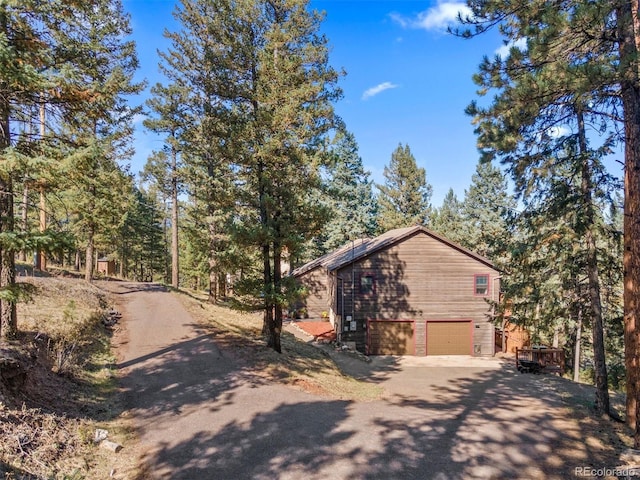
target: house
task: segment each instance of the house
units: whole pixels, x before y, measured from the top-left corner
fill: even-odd
[[[493,355],[495,351],[495,333],[488,300],[498,298],[500,274],[489,260],[453,243],[423,227],[415,226],[390,231],[373,239],[359,239],[302,266],[291,273],[306,290],[301,307],[309,319],[328,318],[336,330],[339,340],[367,354],[432,355]]]
[[[109,259],[105,257],[97,259],[97,272],[107,276],[115,275],[116,268],[115,261]]]

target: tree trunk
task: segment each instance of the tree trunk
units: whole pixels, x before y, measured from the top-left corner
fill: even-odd
[[[622,73],[620,85],[624,116],[625,151],[624,188],[624,242],[623,263],[624,285],[624,330],[626,381],[626,419],[629,426],[634,429],[634,447],[640,450],[640,422],[636,421],[638,415],[640,391],[639,387],[640,373],[638,333],[640,326],[640,256],[640,85],[638,71],[638,55],[640,43],[640,29],[638,21],[638,0],[621,1],[616,11],[619,45],[620,69]]]
[[[273,282],[274,288],[274,316],[271,328],[270,329],[270,342],[271,346],[276,352],[281,353],[281,335],[283,319],[281,299],[282,297],[282,287],[281,282],[282,278],[281,267],[281,254],[282,250],[278,240],[274,244]],[[276,225],[276,236],[280,236]],[[280,220],[276,219],[276,223]]]
[[[94,264],[93,260],[94,256],[94,228],[92,224],[89,228],[86,250],[85,251],[85,280],[88,282],[92,282],[93,276],[93,270]]]
[[[13,188],[11,178],[8,176],[0,175],[0,233],[13,232]],[[17,315],[15,302],[11,300],[2,300],[0,303],[0,340],[7,340],[14,339],[17,335]],[[14,251],[5,247],[0,250],[0,288],[5,289],[11,289],[15,287],[15,266]]]
[[[46,204],[45,189],[44,185],[40,185],[40,196],[39,215],[40,225],[39,223],[40,232],[44,232],[47,227],[46,208]],[[40,265],[37,268],[42,271],[47,271],[47,259],[45,251],[40,250],[38,256]]]
[[[581,347],[582,325],[582,305],[578,299],[577,306],[576,335],[574,351],[573,382],[579,382],[580,378],[580,369]]]
[[[598,267],[598,256],[594,233],[595,223],[595,215],[592,195],[593,187],[590,159],[587,154],[587,145],[583,114],[579,109],[577,113],[579,144],[579,153],[582,157],[582,172],[581,185],[582,205],[585,229],[584,233],[586,244],[586,271],[588,279],[588,287],[589,303],[591,308],[596,394],[596,412],[610,415],[610,404],[605,349],[604,345],[603,320]]]
[[[22,216],[22,229],[25,233],[29,230],[28,223],[28,207],[29,197],[28,178],[29,177],[25,176],[24,182],[21,214]],[[23,249],[20,253],[19,257],[20,261],[25,262],[27,261],[27,252]]]
[[[179,289],[179,259],[178,216],[179,216],[177,166],[177,153],[172,150],[172,162],[171,167],[172,171],[171,188],[171,200],[172,204],[171,213],[171,235],[172,239],[171,244],[171,255],[172,261],[171,270],[172,274],[171,283],[174,288]]]
[[[270,258],[270,246],[266,243],[262,245],[263,273],[263,282],[265,290],[264,295],[263,335],[267,337],[267,346],[270,348],[274,348],[272,332],[274,328],[273,287],[273,281]]]
[[[210,211],[210,220],[208,225],[209,235],[209,256],[208,260],[209,270],[209,288],[208,303],[216,303],[217,299],[217,278],[218,274],[217,255],[216,248],[217,250],[216,231],[212,213]]]
[[[14,229],[13,194],[13,184],[9,172],[0,173],[0,233],[12,233]],[[4,151],[11,146],[10,111],[8,87],[4,80],[0,77],[0,163],[3,159]],[[0,300],[0,340],[13,339],[17,334],[17,317],[15,301],[10,300]],[[13,289],[15,285],[15,259],[13,250],[0,244],[0,289]],[[4,35],[9,38],[6,14],[6,6],[0,6],[0,30]]]

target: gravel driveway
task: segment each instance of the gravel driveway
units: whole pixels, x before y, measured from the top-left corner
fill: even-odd
[[[381,383],[387,391],[382,399],[371,402],[352,402],[316,396],[280,385],[269,384],[244,371],[218,349],[213,339],[201,331],[176,298],[157,285],[110,282],[105,288],[120,296],[127,339],[120,347],[121,382],[128,414],[135,419],[151,479],[409,479],[568,478],[592,468],[616,467],[614,448],[597,438],[598,421],[569,409],[568,404],[591,401],[591,390],[572,384],[571,395],[565,391],[568,382],[551,376],[518,374],[512,365],[493,359],[474,359],[467,357],[416,358],[378,357],[368,364],[338,352],[331,353],[344,371],[360,378]]]

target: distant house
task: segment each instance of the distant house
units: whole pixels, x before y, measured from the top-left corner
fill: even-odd
[[[114,261],[104,257],[97,260],[97,271],[102,274],[108,276],[115,275],[116,268],[115,261]]]
[[[351,342],[358,350],[370,354],[426,355],[493,355],[495,351],[495,334],[487,299],[498,299],[500,273],[489,260],[453,243],[423,227],[415,226],[390,231],[376,238],[357,240],[294,270],[292,274],[308,293],[302,300],[301,311],[310,319],[328,318],[336,330],[341,341],[347,343]]]

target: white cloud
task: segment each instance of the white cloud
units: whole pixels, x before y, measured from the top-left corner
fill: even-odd
[[[370,88],[365,91],[362,96],[362,99],[365,100],[379,94],[384,91],[389,89],[393,89],[399,86],[390,82],[385,82]]]
[[[439,1],[437,5],[417,14],[416,18],[410,18],[404,17],[398,14],[392,14],[389,16],[403,28],[415,28],[429,30],[443,30],[450,26],[457,24],[459,15],[463,18],[472,18],[472,11],[464,2],[452,1]]]
[[[147,115],[141,114],[135,114],[133,117],[132,121],[134,125],[140,125],[142,124],[144,120],[148,118]]]
[[[495,51],[495,54],[500,56],[502,59],[507,58],[512,47],[515,47],[522,51],[527,51],[527,38],[521,38],[517,40],[508,42],[506,45],[503,45]]]

